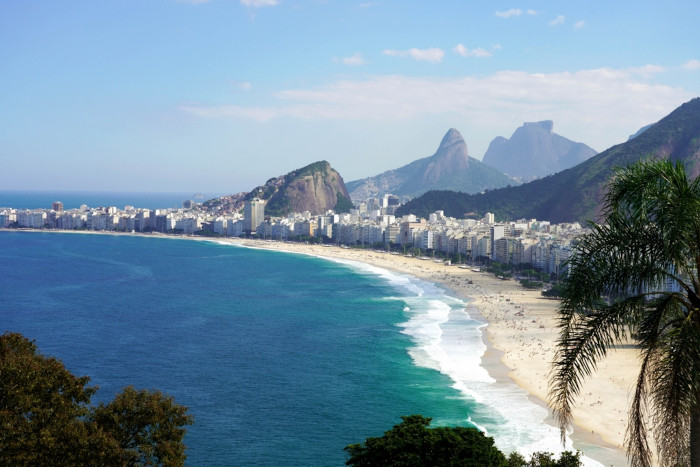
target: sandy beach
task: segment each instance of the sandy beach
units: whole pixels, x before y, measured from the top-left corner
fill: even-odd
[[[482,365],[496,381],[511,380],[530,394],[531,400],[547,408],[548,383],[557,335],[556,327],[558,300],[544,298],[539,290],[527,290],[514,280],[501,280],[488,273],[474,271],[418,258],[373,251],[307,244],[228,238],[183,237],[191,240],[236,243],[249,247],[284,251],[360,262],[435,283],[469,303],[467,310],[473,318],[486,322],[487,350],[482,359]],[[597,372],[585,382],[574,411],[575,426],[571,435],[575,448],[606,466],[628,466],[624,450],[624,443],[631,392],[638,373],[639,364],[636,349],[623,348],[610,353],[599,365]],[[100,234],[105,232],[65,231],[69,233]],[[135,235],[151,237],[155,234],[122,234],[109,232],[113,235]],[[550,409],[549,423],[557,426]],[[162,238],[183,238],[162,235]]]
[[[366,250],[348,249],[307,244],[232,240],[223,240],[243,243],[253,247],[274,249],[362,262],[437,283],[470,303],[470,313],[477,312],[476,318],[487,322],[486,333],[489,349],[484,356],[483,365],[494,379],[510,378],[540,404],[546,406],[549,376],[554,355],[554,344],[557,336],[556,321],[558,301],[542,297],[540,290],[527,290],[513,280],[501,280],[488,273],[474,271],[427,260]],[[627,465],[623,449],[630,392],[638,372],[637,352],[632,349],[620,349],[611,354],[599,365],[598,372],[586,382],[574,412],[576,426],[572,435],[575,447],[584,452],[595,446],[596,454],[592,457],[606,465]],[[550,412],[550,423],[555,423]]]

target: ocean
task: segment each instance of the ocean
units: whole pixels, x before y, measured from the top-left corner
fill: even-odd
[[[161,390],[188,407],[195,420],[185,437],[189,465],[224,466],[282,465],[299,466],[341,466],[346,461],[344,446],[377,436],[401,421],[401,415],[420,414],[433,418],[432,426],[476,426],[486,432],[504,452],[561,451],[558,430],[545,421],[548,412],[511,381],[494,381],[482,366],[484,324],[470,317],[468,304],[432,283],[358,263],[225,244],[221,242],[155,237],[0,230],[0,332],[17,331],[34,340],[44,354],[59,357],[73,374],[91,376],[91,383],[100,387],[93,402],[108,401],[125,386]],[[586,465],[602,465],[588,459]]]
[[[122,209],[127,205],[138,208],[155,209],[180,208],[184,201],[192,200],[198,203],[221,196],[223,194],[213,193],[196,193],[174,192],[155,193],[145,192],[121,192],[113,191],[95,192],[73,191],[34,191],[0,190],[0,208],[9,207],[17,209],[51,209],[53,202],[59,201],[63,203],[65,209],[77,209],[84,204],[92,208],[113,206]]]

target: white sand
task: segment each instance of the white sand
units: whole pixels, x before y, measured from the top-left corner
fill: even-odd
[[[544,405],[547,401],[549,378],[557,333],[556,325],[558,301],[542,297],[540,290],[527,290],[513,280],[500,280],[489,274],[419,259],[364,250],[291,243],[252,241],[247,240],[242,242],[254,247],[283,250],[320,256],[353,260],[411,275],[440,284],[468,301],[478,309],[481,318],[488,323],[486,333],[491,350],[485,355],[484,365],[495,379],[509,377]],[[585,446],[603,446],[602,451],[610,451],[601,458],[600,449],[596,458],[608,465],[626,465],[623,448],[631,390],[637,376],[639,365],[636,351],[629,347],[612,353],[599,365],[598,372],[585,384],[581,395],[577,398],[574,413],[575,424],[573,436],[575,448],[586,450]],[[507,367],[505,371],[487,360],[498,358]]]
[[[500,280],[489,274],[419,259],[364,250],[305,244],[219,238],[184,237],[188,239],[240,243],[253,247],[280,250],[362,262],[440,284],[477,308],[481,319],[487,322],[486,333],[489,349],[484,357],[483,365],[495,380],[510,378],[543,405],[547,405],[548,383],[557,335],[556,325],[558,301],[543,298],[539,290],[526,290],[513,280]],[[599,366],[597,372],[584,385],[574,411],[574,447],[585,452],[592,446],[596,448],[596,455],[591,456],[607,465],[621,466],[627,464],[623,449],[628,410],[633,387],[639,369],[638,352],[631,348],[624,348],[611,353]],[[82,231],[78,233],[99,233]]]

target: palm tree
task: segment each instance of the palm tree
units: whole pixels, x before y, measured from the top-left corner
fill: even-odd
[[[640,368],[630,409],[626,440],[627,455],[633,466],[651,466],[652,455],[647,435],[649,425],[653,434],[660,465],[685,465],[700,466],[700,180],[689,180],[682,163],[655,160],[639,163],[616,170],[603,204],[604,224],[593,224],[591,233],[581,237],[572,249],[560,308],[559,335],[550,386],[550,401],[556,413],[563,437],[572,420],[572,408],[584,378],[590,375],[609,350],[631,338],[641,352]]]

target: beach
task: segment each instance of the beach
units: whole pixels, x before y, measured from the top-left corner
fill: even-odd
[[[436,284],[467,304],[466,310],[472,318],[484,322],[486,350],[480,364],[496,382],[513,382],[527,393],[532,401],[550,411],[546,421],[554,430],[559,430],[551,410],[547,407],[549,381],[557,336],[557,316],[558,300],[544,298],[539,290],[527,290],[514,280],[501,280],[488,273],[446,264],[442,262],[364,249],[354,249],[335,246],[230,238],[183,237],[197,241],[206,241],[309,255],[336,260],[358,262]],[[574,448],[603,465],[623,466],[628,464],[624,451],[624,444],[628,409],[639,366],[637,351],[628,346],[612,352],[600,363],[595,374],[585,382],[575,402],[573,432],[569,433]],[[119,235],[170,238],[184,238],[150,234],[123,234],[110,232],[109,235]],[[67,233],[99,234],[103,232],[67,231]]]
[[[469,303],[467,310],[474,318],[486,322],[485,332],[488,349],[482,359],[484,367],[496,381],[509,378],[526,391],[536,403],[547,406],[549,378],[557,334],[557,314],[558,300],[544,298],[539,290],[527,290],[514,280],[500,280],[489,274],[429,260],[368,250],[353,249],[306,244],[227,239],[222,241],[238,242],[251,247],[280,250],[331,258],[361,262],[438,284]],[[591,456],[605,465],[627,465],[623,449],[631,391],[638,372],[637,351],[631,348],[622,348],[610,353],[600,364],[596,373],[585,382],[574,409],[574,430],[571,436],[575,448],[587,453],[596,452]],[[550,409],[549,423],[557,426]]]

